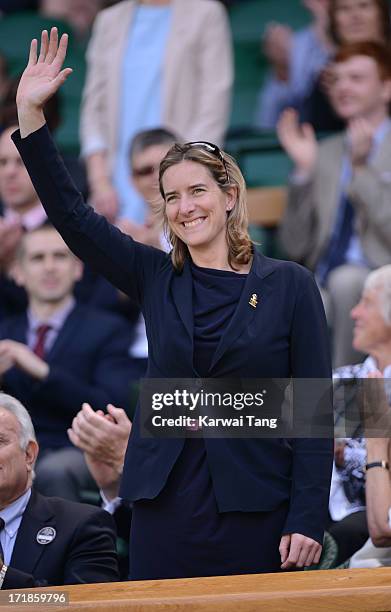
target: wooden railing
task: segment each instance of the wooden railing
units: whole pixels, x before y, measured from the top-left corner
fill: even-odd
[[[278,225],[284,212],[286,206],[287,192],[286,188],[280,187],[257,187],[247,189],[247,203],[250,223],[264,227],[274,227]]]
[[[69,604],[65,606],[37,605],[10,605],[3,609],[15,612],[37,611],[56,612],[63,610],[70,612],[182,612],[254,612],[382,612],[391,611],[391,568],[337,570],[200,578],[172,580],[132,582],[69,586],[35,590],[39,594],[48,591],[63,591],[69,595]],[[6,592],[1,590],[0,603],[4,605]]]

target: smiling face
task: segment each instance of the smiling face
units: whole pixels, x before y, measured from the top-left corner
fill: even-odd
[[[20,425],[14,414],[0,406],[0,509],[4,508],[14,501],[23,494],[31,483],[31,477],[33,468],[38,452],[38,446],[36,442],[30,441],[24,451],[20,445]]]
[[[352,309],[351,314],[355,324],[353,334],[353,345],[355,349],[362,352],[371,354],[379,350],[380,347],[391,343],[391,326],[386,323],[383,317],[381,307],[381,287],[373,287],[369,289],[364,289],[360,302]]]
[[[340,42],[345,43],[359,42],[369,40],[377,41],[381,42],[383,37],[383,29],[381,23],[380,12],[377,3],[373,0],[337,0],[334,14],[335,26]]]
[[[194,255],[212,256],[217,259],[226,259],[228,254],[228,246],[226,236],[227,214],[234,207],[236,196],[236,188],[232,187],[223,192],[207,168],[201,164],[190,160],[184,160],[166,169],[162,179],[162,183],[165,199],[165,210],[170,228],[188,247],[194,260]]]
[[[372,116],[387,115],[387,108],[391,95],[391,82],[381,80],[379,69],[375,60],[368,56],[357,55],[345,61],[334,64],[333,69],[334,80],[331,89],[331,100],[334,108],[339,116],[346,121],[356,118],[371,118]]]

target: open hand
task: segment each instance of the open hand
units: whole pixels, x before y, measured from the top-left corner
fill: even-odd
[[[37,53],[38,45],[37,39],[33,39],[31,43],[28,64],[21,77],[18,88],[16,98],[18,109],[19,120],[22,137],[41,126],[36,123],[43,118],[43,107],[65,81],[72,71],[71,67],[62,69],[66,54],[68,39],[68,35],[63,33],[59,43],[57,27],[52,27],[49,38],[47,30],[42,31],[39,57]]]
[[[310,124],[306,124],[300,125],[297,112],[293,109],[286,109],[281,115],[277,125],[277,133],[282,146],[295,164],[298,171],[304,173],[311,173],[315,165],[317,158],[318,147],[316,137],[313,129]]]

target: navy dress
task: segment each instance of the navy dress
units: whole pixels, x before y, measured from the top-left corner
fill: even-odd
[[[133,507],[132,524],[130,542],[130,578],[134,580],[175,578],[279,571],[281,562],[278,547],[290,504],[285,503],[271,512],[218,512],[203,439],[187,439],[183,449],[171,472],[163,489],[155,499],[136,501]],[[220,339],[235,310],[245,283],[246,275],[233,272],[201,268],[192,263],[194,320],[194,366],[200,377],[208,377],[209,367]]]

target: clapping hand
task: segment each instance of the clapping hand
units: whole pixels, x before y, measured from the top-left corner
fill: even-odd
[[[28,64],[21,77],[18,88],[16,98],[21,136],[25,137],[30,133],[40,128],[45,122],[43,111],[44,105],[54,94],[72,72],[71,68],[62,68],[66,55],[68,40],[68,34],[62,34],[60,41],[58,41],[58,28],[52,27],[49,38],[47,30],[42,31],[39,57],[37,39],[33,39],[31,43]]]
[[[92,476],[107,498],[112,499],[118,495],[119,485],[127,444],[131,429],[131,423],[123,409],[114,407],[110,403],[107,407],[108,412],[104,413],[100,410],[94,411],[90,405],[85,402],[81,410],[73,420],[72,428],[67,430],[69,438],[74,445],[84,452],[87,465]]]
[[[305,174],[310,174],[314,168],[317,158],[318,146],[314,130],[310,124],[304,124],[300,125],[298,115],[296,111],[292,109],[287,109],[281,115],[277,125],[277,133],[282,146],[295,164],[298,172]]]

